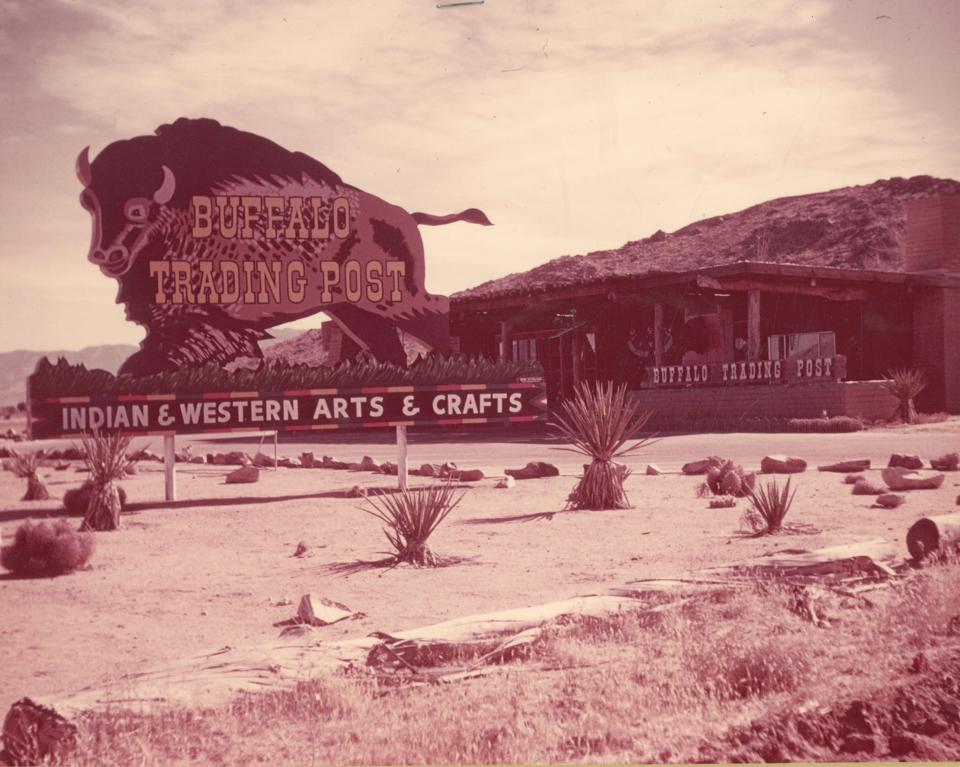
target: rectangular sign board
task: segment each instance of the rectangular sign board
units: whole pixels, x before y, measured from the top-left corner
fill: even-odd
[[[275,430],[282,432],[409,426],[486,424],[542,421],[546,419],[546,394],[542,380],[510,383],[414,386],[410,385],[292,390],[275,393],[245,392],[138,394],[99,396],[73,396],[31,399],[29,425],[31,439],[71,437],[87,432],[121,432],[131,435],[195,434],[255,430]]]

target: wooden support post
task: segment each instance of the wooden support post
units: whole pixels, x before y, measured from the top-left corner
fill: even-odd
[[[572,384],[574,388],[578,387],[583,378],[583,366],[582,361],[584,336],[578,331],[573,331],[571,342],[572,368]]]
[[[502,361],[508,361],[512,359],[512,322],[508,320],[500,322],[500,333],[501,339],[500,343],[499,358]]]
[[[663,365],[663,304],[658,302],[654,306],[654,364],[659,367]]]
[[[176,501],[175,454],[175,435],[164,435],[164,457],[165,479],[165,499],[168,501]]]
[[[752,289],[747,291],[747,357],[748,361],[755,361],[760,359],[760,300],[761,294],[758,289]]]
[[[406,424],[396,425],[396,434],[398,455],[397,457],[398,479],[398,485],[401,491],[407,490],[408,465],[407,450],[407,439]]]

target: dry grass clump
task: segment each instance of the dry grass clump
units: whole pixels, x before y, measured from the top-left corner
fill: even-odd
[[[630,508],[630,504],[624,489],[624,483],[631,470],[613,460],[627,455],[648,444],[649,440],[637,438],[652,416],[653,410],[640,410],[639,402],[628,395],[626,385],[614,386],[611,381],[604,384],[598,382],[592,387],[585,381],[575,389],[574,398],[563,403],[562,412],[555,415],[555,426],[572,444],[570,450],[591,458],[592,462],[586,466],[583,476],[568,497],[568,508],[594,510]],[[632,446],[625,447],[631,440],[637,440]]]
[[[744,520],[757,534],[772,534],[781,530],[783,521],[791,506],[796,492],[790,493],[790,479],[788,479],[782,491],[775,480],[761,487],[756,491],[751,491],[749,495],[751,506],[744,514]]]
[[[888,372],[889,379],[881,382],[881,386],[889,393],[898,399],[899,403],[898,410],[894,415],[899,415],[900,420],[907,425],[914,422],[917,416],[913,400],[926,388],[927,384],[924,371],[919,369],[896,369]]]
[[[421,566],[436,566],[443,564],[443,560],[435,555],[427,545],[427,541],[436,529],[463,498],[463,494],[456,495],[450,482],[420,488],[403,490],[398,493],[371,496],[366,499],[368,507],[363,510],[384,522],[383,532],[393,548],[395,561]]]
[[[118,529],[120,525],[121,502],[118,489],[114,483],[125,476],[129,467],[137,461],[128,455],[131,438],[120,433],[108,434],[100,434],[96,431],[91,434],[84,434],[81,439],[84,459],[90,471],[89,481],[91,486],[87,508],[80,530],[108,531]]]
[[[26,521],[16,530],[13,544],[2,549],[0,561],[4,567],[19,576],[55,576],[69,573],[87,564],[95,549],[95,541],[92,535],[78,532],[65,519],[55,523]]]
[[[23,479],[27,479],[27,490],[22,500],[26,501],[43,500],[49,499],[49,493],[46,486],[37,474],[43,458],[43,451],[34,451],[23,453],[10,449],[11,456],[7,464],[10,471],[16,476]]]

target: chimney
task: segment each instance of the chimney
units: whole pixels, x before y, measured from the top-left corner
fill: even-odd
[[[906,272],[947,272],[960,273],[960,195],[953,194],[922,198],[906,202],[906,242],[904,268]]]

